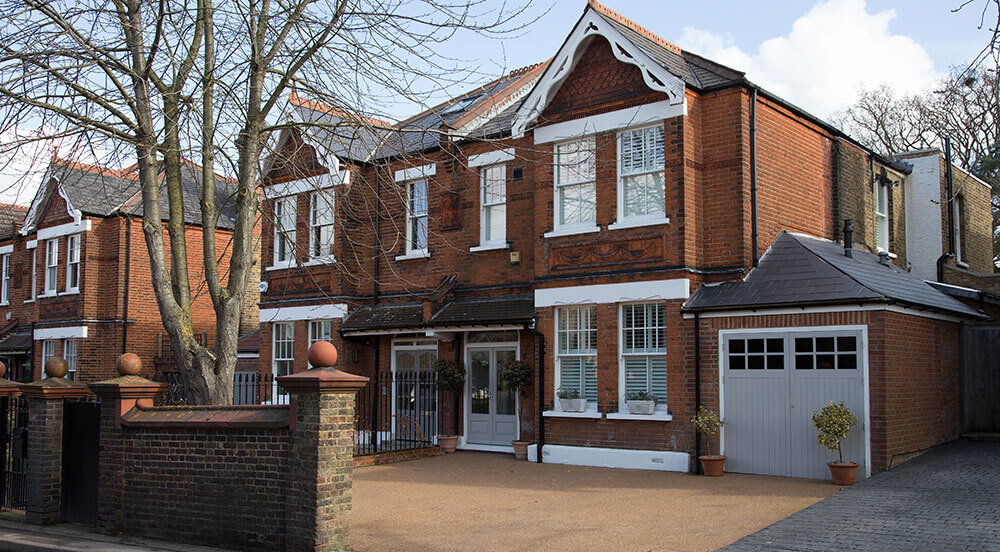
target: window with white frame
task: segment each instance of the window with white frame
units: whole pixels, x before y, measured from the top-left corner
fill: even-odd
[[[964,204],[962,196],[956,196],[953,204],[954,214],[954,229],[955,253],[957,262],[964,262],[965,256],[963,249],[963,221],[962,217]]]
[[[276,323],[272,325],[272,373],[275,378],[293,373],[294,369],[294,325],[290,322],[284,323]],[[278,393],[283,394],[287,393],[279,388]]]
[[[625,131],[618,134],[618,215],[620,221],[640,217],[652,217],[663,218],[665,211],[665,194],[664,171],[665,160],[664,139],[664,129],[662,125]]]
[[[35,300],[37,293],[37,247],[34,249],[32,249],[32,256],[31,279],[30,300]]]
[[[421,179],[406,183],[407,201],[407,222],[406,249],[407,253],[425,253],[428,248],[428,209],[427,180]]]
[[[80,234],[67,236],[67,275],[66,282],[67,292],[72,292],[79,291],[80,267]]]
[[[274,264],[282,263],[287,264],[292,262],[294,258],[294,250],[296,238],[296,196],[277,198],[274,202],[274,222],[275,226],[274,239]]]
[[[68,366],[67,379],[76,381],[77,369],[77,339],[65,339],[63,342],[63,357],[66,361]]]
[[[592,305],[561,307],[557,309],[556,323],[557,342],[556,359],[558,373],[557,390],[577,390],[581,397],[589,400],[588,410],[596,410],[597,392],[596,363],[597,357],[597,307]]]
[[[876,182],[875,215],[875,229],[876,249],[879,251],[884,251],[888,252],[889,244],[888,210],[889,194],[889,187],[888,183]]]
[[[45,295],[53,295],[57,294],[57,281],[58,259],[58,239],[51,239],[46,241],[46,261],[45,284]]]
[[[555,145],[555,158],[556,216],[556,227],[592,227],[596,222],[596,154],[595,139],[591,137],[582,140],[564,143]]]
[[[2,285],[0,285],[0,304],[9,304],[9,293],[11,272],[10,261],[11,254],[4,254],[2,257],[2,273],[0,273],[0,277],[2,277]]]
[[[317,320],[309,322],[309,335],[308,344],[310,347],[315,343],[319,341],[332,341],[332,322],[329,320]],[[311,363],[309,363],[309,368],[313,367]]]
[[[313,191],[310,196],[310,256],[314,258],[330,258],[333,254],[334,230],[334,197],[332,189]]]
[[[622,406],[628,393],[645,392],[655,396],[657,409],[665,411],[667,402],[667,355],[666,332],[666,303],[656,303],[638,303],[621,305],[621,346],[622,360],[621,377]]]
[[[481,245],[498,245],[506,243],[506,166],[501,164],[484,167],[480,169],[481,190]]]
[[[46,362],[55,356],[55,348],[56,340],[44,340],[42,343],[42,366],[43,372]]]

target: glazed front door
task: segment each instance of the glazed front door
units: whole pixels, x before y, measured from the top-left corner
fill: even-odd
[[[509,446],[512,441],[518,438],[516,416],[516,392],[504,388],[498,377],[501,370],[506,363],[516,360],[516,347],[478,347],[469,349],[468,355],[469,377],[469,406],[468,443]]]
[[[436,349],[423,350],[396,350],[394,380],[395,398],[394,402],[395,410],[394,414],[396,439],[406,441],[432,441],[437,432],[437,402],[436,391],[433,381],[433,365],[437,357]]]

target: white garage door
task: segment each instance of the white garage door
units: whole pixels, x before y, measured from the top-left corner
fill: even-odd
[[[732,472],[829,479],[829,471],[826,462],[837,460],[836,454],[818,444],[812,421],[813,412],[830,403],[844,401],[860,420],[842,444],[844,460],[860,463],[859,478],[867,474],[866,381],[866,332],[863,326],[853,327],[765,330],[725,330],[720,332],[724,429],[722,446],[727,457],[726,470]]]

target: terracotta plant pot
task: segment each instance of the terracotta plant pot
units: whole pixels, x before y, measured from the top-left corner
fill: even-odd
[[[438,435],[437,438],[438,444],[445,453],[455,453],[458,439],[458,435]]]
[[[527,441],[513,440],[512,444],[515,457],[516,460],[527,460],[528,446],[532,444],[532,441]]]
[[[724,464],[727,457],[724,455],[703,455],[698,457],[701,463],[704,475],[715,477],[722,476],[724,472]]]
[[[845,463],[829,462],[828,466],[830,470],[833,484],[840,485],[849,486],[854,484],[856,480],[856,474],[859,464],[855,463]]]

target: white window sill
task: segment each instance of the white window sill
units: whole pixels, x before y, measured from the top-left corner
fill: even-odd
[[[592,226],[562,228],[543,233],[543,238],[550,238],[586,234],[600,232],[600,227],[596,225]]]
[[[280,270],[284,269],[297,268],[297,263],[293,260],[289,260],[291,261],[279,262],[267,267],[263,270],[267,271]]]
[[[38,296],[37,295],[37,299],[41,299],[48,298],[56,297],[58,296],[58,292],[47,292]]]
[[[959,268],[967,269],[969,268],[969,264],[962,261],[956,261],[956,266],[961,267]]]
[[[602,415],[601,413],[596,411],[576,412],[568,412],[553,410],[543,411],[543,417],[570,418],[601,419]]]
[[[509,249],[509,244],[506,242],[502,242],[498,243],[492,243],[482,244],[478,246],[471,247],[468,251],[473,252],[487,251],[494,250]]]
[[[401,261],[417,259],[425,259],[431,256],[429,250],[414,250],[407,253],[403,255],[399,255],[395,257],[395,261]]]
[[[331,265],[336,263],[336,259],[332,256],[328,256],[324,257],[320,257],[312,258],[304,262],[303,262],[302,266],[310,266],[327,265]]]
[[[0,307],[2,307],[9,306],[9,302],[5,301],[1,302],[0,303]]]
[[[29,300],[24,300],[25,305],[26,304],[35,302],[35,299],[27,299]]]
[[[628,420],[651,421],[672,421],[672,415],[666,412],[660,412],[654,411],[654,413],[649,415],[641,414],[631,414],[627,411],[616,413],[609,413],[605,416],[610,420]]]
[[[75,295],[80,293],[80,289],[73,289],[75,290],[70,290],[64,291],[59,293],[59,296],[70,295]]]
[[[887,253],[889,259],[894,259],[898,258],[898,255],[880,248],[877,248],[876,253],[877,254],[884,252]]]
[[[608,225],[608,230],[626,229],[650,226],[669,224],[670,222],[670,217],[658,216],[650,218],[644,217],[640,218],[624,219],[620,222],[616,222]]]

